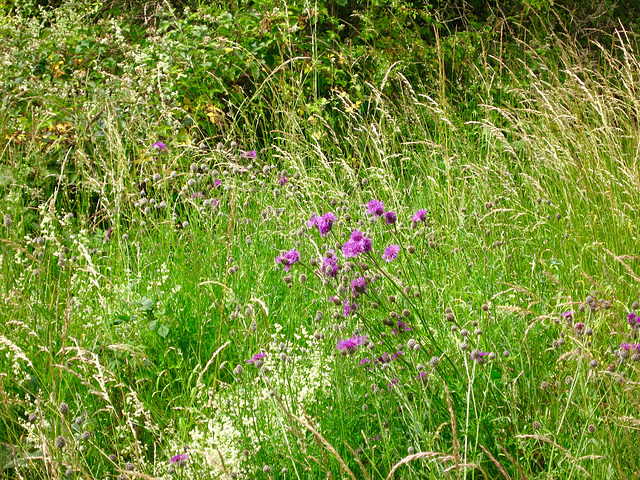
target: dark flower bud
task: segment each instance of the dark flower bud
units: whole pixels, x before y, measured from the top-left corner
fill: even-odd
[[[64,449],[67,443],[64,437],[60,436],[55,439],[55,444],[56,448],[60,449]]]

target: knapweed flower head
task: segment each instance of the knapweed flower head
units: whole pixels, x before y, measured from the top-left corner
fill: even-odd
[[[356,297],[360,294],[366,292],[367,280],[363,277],[358,277],[351,282],[352,293],[354,297]]]
[[[411,220],[416,223],[420,222],[424,222],[426,219],[428,212],[426,209],[420,209],[412,216]]]
[[[255,150],[251,150],[249,151],[242,151],[241,154],[242,158],[247,159],[253,159],[257,158],[257,153]]]
[[[321,216],[313,216],[307,223],[309,227],[316,226],[320,233],[321,237],[325,237],[331,230],[333,223],[337,221],[337,218],[335,214],[331,212],[327,212]]]
[[[371,251],[372,247],[372,243],[371,239],[367,238],[358,230],[354,230],[351,234],[350,238],[343,246],[342,250],[345,258],[350,258],[355,257],[362,253],[367,253]]]
[[[363,344],[367,341],[366,337],[357,336],[353,336],[344,340],[340,340],[335,348],[340,351],[341,354],[347,354],[351,355],[355,352],[357,347]]]
[[[338,268],[337,259],[334,253],[331,249],[328,256],[323,258],[322,261],[321,269],[327,277],[335,278],[338,272]]]
[[[471,355],[471,359],[474,359],[480,365],[484,364],[486,361],[486,357],[490,355],[490,352],[477,351],[473,351]]]
[[[403,354],[404,353],[400,350],[399,350],[395,353],[393,353],[389,354],[388,352],[384,352],[381,356],[376,359],[374,363],[379,364],[384,364],[389,363],[393,361]]]
[[[374,199],[368,202],[367,207],[366,214],[373,215],[374,219],[384,215],[384,204],[382,201]]]
[[[276,259],[277,263],[281,264],[286,272],[290,271],[291,266],[295,264],[296,262],[300,260],[300,254],[296,249],[292,249],[279,255]]]
[[[358,306],[358,305],[353,302],[350,302],[348,298],[344,300],[343,311],[343,316],[347,317],[348,316],[352,314],[357,310]]]
[[[626,342],[623,342],[620,346],[620,350],[623,350],[627,352],[636,351],[640,351],[640,344],[630,344]]]
[[[405,323],[401,321],[397,321],[397,329],[395,326],[392,330],[392,334],[394,335],[398,335],[399,333],[408,332],[412,331],[410,327]]]
[[[634,313],[635,312],[630,312],[627,316],[628,323],[633,327],[635,328],[640,327],[640,316]]]
[[[281,176],[278,181],[280,186],[283,187],[287,182],[288,184],[288,179],[286,175],[281,175]]]
[[[382,257],[387,263],[391,262],[396,259],[400,250],[400,246],[396,244],[392,244],[387,247],[386,248],[382,256]]]
[[[390,225],[395,224],[397,220],[397,216],[395,212],[391,211],[388,211],[384,213],[384,219],[386,223],[386,224]]]
[[[170,460],[170,463],[173,464],[186,461],[188,458],[188,453],[184,453],[182,454],[177,454],[173,456]]]
[[[245,363],[252,364],[253,364],[263,360],[266,356],[266,353],[261,352],[256,354],[250,359],[245,361],[247,362]]]
[[[571,311],[566,311],[560,314],[564,318],[571,318],[573,314],[573,312]]]
[[[161,152],[166,150],[167,148],[166,144],[160,141],[158,141],[151,145],[151,148],[155,149],[157,151]]]

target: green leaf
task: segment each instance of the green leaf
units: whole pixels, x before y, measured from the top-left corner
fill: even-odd
[[[142,311],[149,311],[153,310],[155,302],[151,299],[147,297],[143,297],[140,303],[140,305],[139,309]]]
[[[166,338],[169,333],[170,330],[169,327],[164,324],[162,324],[158,327],[157,331],[158,335],[159,335],[163,338]]]

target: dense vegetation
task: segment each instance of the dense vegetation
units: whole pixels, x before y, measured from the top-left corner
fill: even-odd
[[[640,61],[635,32],[640,14],[634,2],[370,2],[303,3],[71,2],[0,1],[0,273],[0,477],[21,479],[414,478],[638,478],[640,410],[640,253],[638,243],[640,200]]]

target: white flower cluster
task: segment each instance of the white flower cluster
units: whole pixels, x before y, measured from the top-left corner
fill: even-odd
[[[5,356],[12,367],[13,377],[14,381],[21,382],[27,376],[21,364],[23,361],[27,366],[33,367],[32,363],[19,346],[3,335],[0,335],[0,351],[5,351]]]
[[[201,393],[202,404],[199,410],[206,417],[190,431],[190,442],[187,448],[189,459],[181,472],[187,479],[194,475],[204,479],[221,479],[233,472],[240,478],[248,478],[255,472],[242,462],[242,451],[245,447],[254,453],[263,447],[262,443],[267,441],[270,449],[285,448],[290,440],[286,425],[292,421],[288,413],[298,416],[316,402],[318,397],[330,386],[331,362],[325,353],[322,345],[303,327],[290,340],[284,332],[281,325],[276,324],[263,365],[259,371],[252,365],[247,366],[237,382],[218,391],[206,390]],[[173,452],[180,453],[185,446],[173,441],[171,447]],[[158,474],[165,474],[171,467],[168,462]],[[255,381],[247,381],[249,376],[254,377]]]

